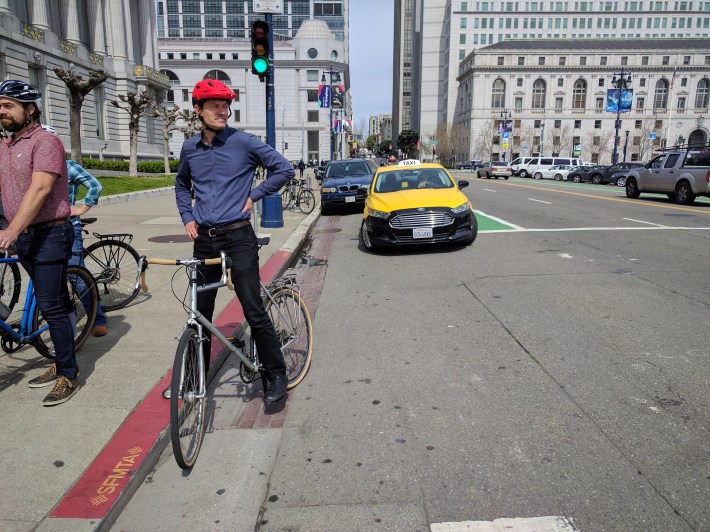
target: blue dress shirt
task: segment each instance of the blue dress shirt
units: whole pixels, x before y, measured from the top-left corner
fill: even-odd
[[[200,226],[207,227],[222,226],[251,218],[248,211],[242,212],[249,196],[254,203],[266,195],[276,192],[295,175],[292,165],[277,151],[251,134],[228,127],[218,133],[211,145],[204,144],[201,133],[185,141],[181,151],[180,162],[175,184],[176,203],[184,225],[193,220]],[[251,187],[257,165],[270,170],[271,175],[255,189]],[[192,200],[194,191],[194,206]]]

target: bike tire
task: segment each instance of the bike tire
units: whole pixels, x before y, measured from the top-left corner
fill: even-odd
[[[21,277],[19,267],[17,263],[12,262],[0,264],[0,301],[12,310],[19,299],[21,288]]]
[[[138,278],[140,274],[140,257],[133,247],[125,242],[110,239],[95,242],[84,249],[84,262],[87,269],[91,272],[95,279],[103,311],[111,311],[123,308],[133,300],[139,292]]]
[[[281,193],[281,197],[282,209],[285,210],[289,209],[293,201],[293,195],[291,192],[290,186],[287,186]]]
[[[305,302],[297,290],[290,288],[282,288],[274,292],[271,299],[267,299],[266,308],[277,334],[286,366],[286,373],[288,382],[287,389],[291,389],[298,385],[309,371],[312,359],[313,345],[312,320]]]
[[[190,469],[196,461],[204,437],[206,416],[206,392],[205,375],[199,368],[201,354],[199,348],[200,343],[197,330],[187,327],[183,332],[178,344],[174,362],[171,384],[170,413],[170,429],[172,446],[176,462],[181,469]]]
[[[69,266],[67,272],[67,281],[69,285],[69,296],[74,309],[74,315],[76,319],[76,326],[74,340],[74,348],[77,352],[86,341],[92,330],[95,321],[98,304],[98,296],[93,277],[87,269],[80,266]],[[33,340],[32,344],[41,355],[51,359],[55,359],[55,351],[48,328]],[[32,318],[33,332],[46,325],[38,306],[35,306]]]
[[[300,209],[302,213],[306,214],[310,214],[314,210],[315,206],[315,195],[311,190],[305,189],[301,191],[298,197],[298,204]]]

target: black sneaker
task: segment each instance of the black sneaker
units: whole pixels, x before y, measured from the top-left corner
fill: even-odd
[[[287,385],[286,376],[279,374],[269,378],[269,386],[264,396],[264,401],[269,402],[275,402],[280,400],[286,395],[287,389]]]
[[[39,388],[48,386],[54,384],[57,378],[56,371],[56,364],[52,364],[46,371],[45,373],[41,375],[30,380],[28,384],[30,388]]]
[[[56,383],[54,389],[44,398],[43,403],[44,406],[51,406],[63,403],[67,401],[78,391],[79,387],[78,379],[69,379],[64,376],[57,376]]]

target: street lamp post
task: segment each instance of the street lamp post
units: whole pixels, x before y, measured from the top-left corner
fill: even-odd
[[[512,112],[506,109],[504,109],[500,114],[501,121],[502,125],[501,130],[501,139],[505,138],[510,149],[510,156],[511,162],[513,157],[512,150],[512,146],[510,138],[510,134],[512,133]],[[506,162],[505,152],[505,148],[503,148],[503,161]],[[510,129],[507,127],[510,121]],[[506,137],[503,137],[505,133]]]
[[[680,135],[679,136],[677,141],[679,147],[682,148],[686,140],[682,134]]]
[[[627,147],[629,135],[630,131],[628,130],[625,131],[625,136],[624,153],[623,160],[626,161],[627,159]]]
[[[333,122],[333,106],[332,93],[333,81],[340,83],[340,73],[332,68],[332,65],[329,69],[324,71],[322,75],[321,83],[326,83],[325,74],[329,73],[329,83],[330,81],[329,90],[330,97],[329,106],[329,124],[330,146],[330,160],[333,160],[333,157],[335,149],[335,142]]]
[[[631,74],[622,67],[621,71],[613,73],[612,86],[618,91],[617,95],[615,127],[614,148],[612,158],[612,164],[616,164],[618,160],[618,153],[619,133],[621,125],[621,121],[620,117],[622,105],[622,91],[627,85],[631,83]]]
[[[541,127],[540,148],[540,157],[544,156],[544,140],[545,142],[544,134],[545,126],[544,119],[541,123]]]

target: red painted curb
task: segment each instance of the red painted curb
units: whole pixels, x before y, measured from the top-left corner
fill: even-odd
[[[107,444],[83,474],[49,514],[49,518],[68,518],[101,519],[107,516],[162,434],[169,424],[169,402],[162,398],[162,392],[171,382],[171,369],[146,396],[142,402],[127,417]],[[238,300],[235,296],[214,322],[223,334],[231,334],[243,322],[243,312]],[[265,285],[279,274],[291,258],[291,253],[279,250],[268,260],[259,271]],[[212,342],[211,361],[215,360],[222,348],[218,342]]]

